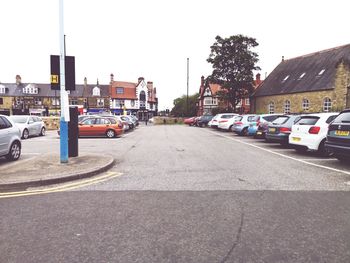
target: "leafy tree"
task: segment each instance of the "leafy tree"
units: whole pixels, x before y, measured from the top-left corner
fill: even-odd
[[[211,47],[211,52],[207,61],[213,65],[213,73],[206,79],[210,82],[220,84],[222,88],[218,93],[222,100],[229,102],[235,111],[237,105],[241,100],[243,98],[251,95],[254,89],[253,84],[253,70],[261,70],[256,64],[258,61],[258,54],[252,51],[251,49],[259,45],[254,38],[250,38],[242,35],[235,35],[228,38],[222,38],[219,36],[215,37],[216,41]]]
[[[195,94],[188,97],[188,115],[187,112],[187,96],[185,95],[175,99],[174,102],[174,106],[172,110],[171,111],[171,115],[175,116],[176,117],[184,117],[195,116],[197,113],[196,103],[198,99],[199,95],[198,93]]]

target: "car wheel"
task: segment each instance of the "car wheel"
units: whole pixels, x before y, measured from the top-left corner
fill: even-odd
[[[28,139],[29,135],[29,131],[26,129],[25,128],[22,135],[22,139]]]
[[[113,130],[109,130],[106,132],[106,136],[109,138],[114,138],[115,136],[115,132]]]
[[[248,129],[246,128],[244,128],[241,133],[242,136],[247,136],[248,134]]]
[[[346,156],[342,155],[335,155],[333,156],[339,160],[339,161],[344,163],[348,161],[348,158]]]
[[[333,154],[329,151],[327,149],[325,146],[325,140],[323,140],[320,144],[318,148],[318,154],[324,157],[328,157],[329,156]]]
[[[6,159],[10,161],[15,161],[19,159],[21,152],[21,147],[20,142],[16,141],[14,142],[13,142],[10,148],[10,150],[8,154],[6,155]]]
[[[40,134],[40,136],[45,136],[46,132],[46,131],[45,127],[42,127]]]

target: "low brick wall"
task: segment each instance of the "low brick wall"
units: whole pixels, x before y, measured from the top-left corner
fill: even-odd
[[[43,120],[46,126],[46,129],[49,130],[55,130],[59,129],[60,121],[60,117],[42,117]]]
[[[166,117],[156,116],[158,117],[153,117],[154,121],[154,124],[158,125],[163,124],[183,124],[183,122],[184,118],[176,117]]]

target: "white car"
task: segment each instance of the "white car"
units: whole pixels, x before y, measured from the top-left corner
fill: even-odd
[[[330,113],[319,113],[303,115],[301,117],[292,127],[291,133],[289,136],[289,144],[293,145],[297,151],[308,151],[306,150],[314,151],[318,151],[321,155],[326,156],[330,154],[327,151],[324,146],[324,142],[325,143],[329,125],[335,118],[339,113],[334,112]]]
[[[19,129],[7,116],[1,115],[0,116],[0,157],[5,156],[8,160],[13,161],[17,160],[20,156],[21,152],[21,139],[20,141],[21,134]]]
[[[236,121],[236,119],[239,115],[237,114],[232,115],[231,117],[227,118],[223,118],[218,121],[219,122],[218,125],[218,129],[229,131],[231,130],[233,125]]]
[[[209,121],[208,126],[212,128],[218,128],[219,123],[221,120],[225,120],[230,118],[234,116],[237,116],[237,114],[233,113],[221,113],[216,115],[211,119],[213,120]]]
[[[21,132],[22,139],[26,139],[30,137],[31,136],[44,136],[46,133],[46,129],[45,124],[42,119],[36,116],[26,115],[13,115],[9,118],[20,128]]]

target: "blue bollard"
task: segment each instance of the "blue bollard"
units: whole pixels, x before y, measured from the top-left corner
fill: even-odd
[[[60,122],[60,162],[63,163],[68,163],[68,122],[64,121],[63,118],[64,117],[61,117]]]

